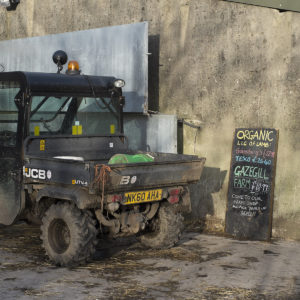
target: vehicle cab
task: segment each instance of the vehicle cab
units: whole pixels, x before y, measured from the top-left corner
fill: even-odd
[[[0,196],[0,224],[9,225],[15,221],[25,207],[25,196],[22,186],[25,139],[39,139],[39,150],[42,155],[46,151],[45,139],[57,138],[61,139],[75,136],[79,138],[96,136],[109,137],[113,136],[123,140],[123,108],[125,101],[121,91],[125,81],[111,77],[81,75],[77,71],[70,75],[58,73],[12,72],[2,72],[0,76]]]

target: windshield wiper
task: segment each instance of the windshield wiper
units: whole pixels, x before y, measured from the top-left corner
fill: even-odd
[[[97,102],[96,95],[94,89],[94,87],[91,81],[90,80],[89,76],[85,75],[84,76],[84,77],[88,82],[91,89],[94,97],[95,99],[96,104],[102,109],[104,108]],[[102,97],[99,97],[107,109],[118,119],[118,114],[112,110],[109,104],[107,103],[106,102]]]
[[[111,109],[110,105],[112,102],[110,102],[110,104],[106,102],[102,97],[99,97],[101,101],[102,101],[105,106],[105,108],[107,108],[118,120],[118,114],[114,111]],[[98,102],[96,98],[95,101],[96,103],[102,110],[103,108]]]

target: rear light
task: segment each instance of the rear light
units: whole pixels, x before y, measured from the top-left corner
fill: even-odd
[[[179,202],[180,192],[181,194],[181,189],[177,188],[179,189],[175,189],[169,190],[169,194],[168,201],[169,203],[174,204]]]
[[[112,200],[112,202],[121,202],[122,200],[122,195],[121,195],[115,194],[117,195],[113,195]]]
[[[123,195],[118,194],[114,194],[112,195],[107,195],[107,199],[106,197],[108,203],[115,203],[122,202],[123,197],[121,196]]]

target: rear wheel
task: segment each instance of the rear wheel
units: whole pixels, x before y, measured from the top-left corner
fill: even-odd
[[[70,266],[80,264],[85,262],[93,255],[95,251],[97,230],[96,230],[94,221],[88,213],[80,210],[74,205],[70,203],[64,203],[62,202],[57,204],[53,204],[47,211],[42,220],[42,224],[41,228],[42,234],[41,236],[45,250],[51,261],[60,266]]]
[[[161,249],[173,247],[179,240],[183,229],[183,218],[181,214],[175,211],[171,205],[163,203],[159,209],[157,216],[152,219],[149,224],[148,231],[140,237],[140,241],[144,246],[149,247],[155,249]]]

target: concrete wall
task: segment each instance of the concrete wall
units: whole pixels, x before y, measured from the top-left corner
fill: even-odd
[[[138,1],[126,0],[71,0],[59,1],[22,0],[15,13],[0,9],[0,40],[49,34],[143,21],[149,21],[150,36],[149,41],[149,49],[153,54],[150,58],[149,82],[150,108],[168,114],[177,114],[179,118],[198,120],[203,124],[202,129],[198,130],[184,125],[182,130],[183,152],[207,157],[207,164],[201,182],[192,188],[193,194],[194,216],[207,218],[208,223],[215,225],[218,220],[221,227],[224,222],[232,140],[235,127],[267,127],[277,128],[280,132],[274,205],[273,235],[278,237],[300,239],[300,201],[299,197],[300,189],[299,171],[300,167],[300,103],[300,13],[286,12],[282,13],[272,9],[225,2],[214,0],[142,0]]]

